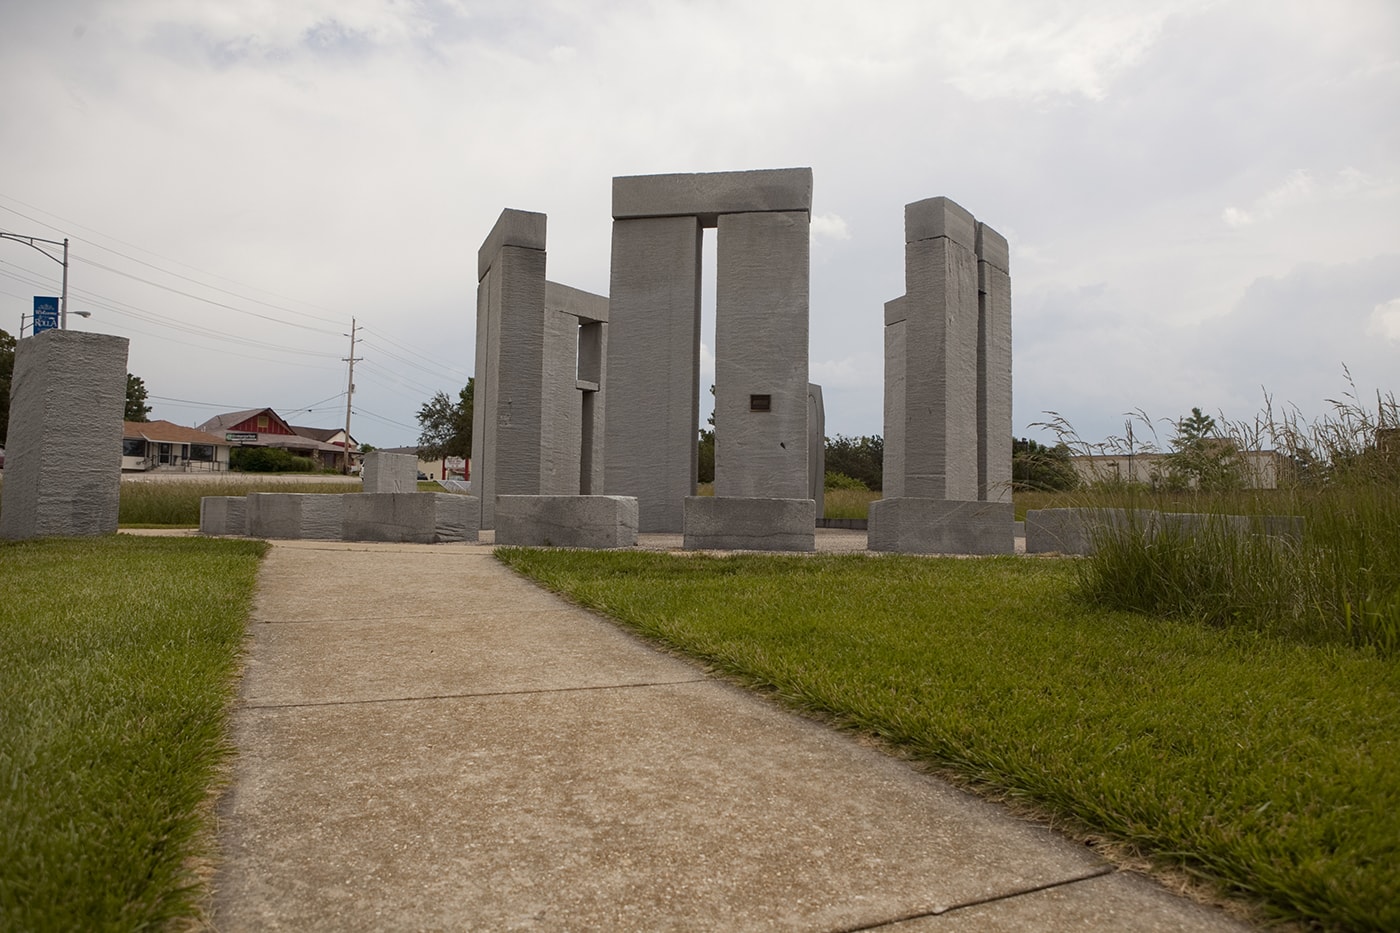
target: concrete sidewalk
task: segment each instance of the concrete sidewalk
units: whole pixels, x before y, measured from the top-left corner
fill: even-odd
[[[914,933],[973,930],[1240,930],[1232,920],[1111,867],[1088,850],[861,744],[728,685],[523,581],[496,563],[486,545],[432,546],[277,542],[262,568],[249,657],[233,726],[238,753],[220,809],[221,862],[215,880],[215,925],[218,930],[884,930]]]

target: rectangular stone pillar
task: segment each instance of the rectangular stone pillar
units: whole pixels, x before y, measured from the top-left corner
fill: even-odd
[[[608,393],[604,448],[604,493],[638,499],[640,532],[682,532],[684,524],[683,501],[695,491],[697,469],[700,318],[701,225],[695,216],[614,220],[613,229],[607,367]]]
[[[971,214],[947,198],[938,197],[906,205],[906,339],[910,353],[920,364],[905,367],[905,496],[966,501],[978,499],[978,444],[977,423],[979,327],[975,220]]]
[[[977,225],[978,289],[979,295],[978,384],[978,452],[979,500],[999,502],[1012,502],[1011,446],[1014,429],[1012,415],[1012,377],[1011,291],[1009,273],[1009,247],[1005,238],[980,221]]]
[[[807,212],[724,214],[718,220],[716,315],[715,497],[808,499],[808,323],[810,224]]]
[[[821,385],[809,384],[808,391],[808,451],[809,497],[813,499],[815,504],[815,518],[824,518],[825,437],[824,433],[825,425],[824,404]]]
[[[545,214],[505,209],[478,253],[477,351],[472,444],[473,490],[481,506],[480,528],[492,528],[494,503],[497,494],[537,494],[548,460],[544,452],[551,448],[550,428],[543,417],[541,401],[546,383],[545,243],[546,223]]]
[[[417,493],[417,459],[415,455],[394,453],[383,451],[372,451],[364,455],[362,470],[362,488],[364,493]]]
[[[17,342],[12,380],[0,527],[0,538],[20,540],[46,536],[84,536],[114,533],[118,526],[123,416],[126,396],[128,339],[83,331],[51,330]]]
[[[907,316],[905,299],[901,297],[885,303],[884,358],[884,421],[882,485],[884,499],[904,496],[905,461],[904,454],[905,421],[906,417],[905,373],[907,354]]]

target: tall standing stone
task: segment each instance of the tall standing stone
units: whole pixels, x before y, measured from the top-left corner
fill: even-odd
[[[1007,553],[1013,549],[1011,501],[1011,330],[1009,252],[1005,239],[950,199],[937,197],[906,205],[906,294],[885,305],[885,437],[884,498],[871,506],[869,532],[870,549],[915,552]]]
[[[482,528],[493,528],[496,496],[575,496],[601,486],[601,420],[604,414],[604,363],[608,306],[607,298],[546,280],[546,215],[506,208],[478,253],[477,343],[472,446],[473,483],[480,502]]]
[[[763,528],[764,545],[811,550],[813,523],[808,474],[807,359],[811,170],[804,168],[615,178],[613,190],[613,243],[604,482],[608,494],[638,497],[641,532],[686,532],[686,546],[746,546],[764,522],[783,525]],[[701,244],[704,227],[718,227],[716,331],[716,496],[694,499],[698,441]],[[763,511],[754,500],[790,502]],[[758,513],[769,517],[756,525],[750,518]]]
[[[17,342],[12,380],[3,503],[0,513],[0,538],[21,539],[49,536],[83,536],[113,533],[118,527],[123,417],[125,407],[128,343],[125,338],[79,331],[51,330]]]

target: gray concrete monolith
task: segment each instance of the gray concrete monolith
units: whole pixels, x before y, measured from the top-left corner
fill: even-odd
[[[683,532],[690,523],[687,500],[696,490],[702,228],[718,227],[716,322],[716,498],[800,500],[810,495],[807,359],[811,169],[800,168],[746,172],[620,177],[613,184],[613,241],[604,488],[607,493],[638,498],[641,532]],[[745,506],[739,505],[708,513],[706,523],[743,515]]]
[[[50,330],[17,342],[12,380],[0,527],[0,538],[19,540],[49,536],[89,536],[116,532],[118,526],[123,418],[126,398],[128,339],[72,330]]]
[[[1015,546],[1011,522],[1011,313],[1008,245],[1005,239],[952,200],[940,197],[905,205],[906,294],[885,304],[885,377],[884,500],[869,516],[871,549],[929,553],[1011,553]]]
[[[417,457],[411,454],[394,453],[385,451],[372,451],[364,455],[361,473],[363,492],[380,494],[417,492]]]
[[[546,281],[546,216],[541,213],[505,209],[478,253],[477,339],[472,451],[473,489],[480,501],[482,529],[494,527],[494,508],[498,495],[576,495],[601,488],[606,344],[608,298]]]

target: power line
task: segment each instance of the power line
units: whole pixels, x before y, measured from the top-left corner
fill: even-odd
[[[8,195],[0,194],[1,197],[63,222],[66,228],[77,228],[158,258],[164,261],[219,280],[270,294],[285,300],[293,300],[283,296],[195,267],[62,217]],[[325,323],[338,324],[339,320],[323,317],[272,303],[191,278],[128,255],[91,240],[75,238],[77,241],[174,277],[259,304]],[[55,231],[63,229],[0,204],[0,209]]]

